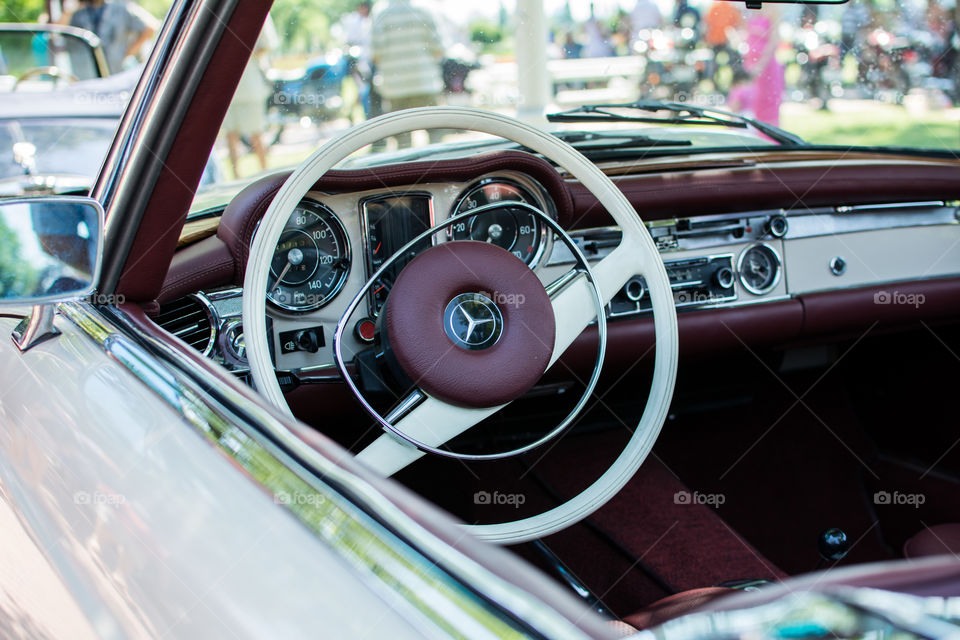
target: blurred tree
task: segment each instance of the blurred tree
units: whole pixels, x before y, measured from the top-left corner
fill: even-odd
[[[491,21],[483,20],[479,20],[472,22],[469,26],[470,40],[476,43],[483,48],[501,42],[503,38],[503,30],[498,24]]]
[[[0,5],[0,21],[5,22],[35,22],[40,15],[45,11],[45,4],[44,0],[4,0]]]
[[[158,19],[164,19],[172,3],[172,0],[139,0],[136,2]]]
[[[353,9],[353,3],[348,3],[341,0],[276,0],[271,10],[271,15],[282,44],[281,48],[287,52],[318,54],[324,52],[329,45],[329,36],[330,26],[336,23],[343,15]]]
[[[22,294],[32,292],[36,284],[37,276],[36,271],[20,252],[20,242],[17,234],[0,221],[0,297],[17,293]]]

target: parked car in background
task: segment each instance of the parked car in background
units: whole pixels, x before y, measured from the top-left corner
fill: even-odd
[[[45,91],[16,91],[0,96],[0,196],[59,194],[85,195],[89,192],[115,135],[117,126],[141,72],[138,67],[106,78],[76,81],[65,86],[50,87]],[[215,155],[211,155],[201,183],[202,188],[224,180]]]
[[[0,92],[11,91],[29,91],[49,89],[53,85],[106,77],[109,72],[99,39],[96,35],[89,31],[70,26],[46,24],[0,23]]]

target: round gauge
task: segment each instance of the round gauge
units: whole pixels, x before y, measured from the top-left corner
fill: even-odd
[[[543,247],[543,236],[541,224],[536,215],[521,207],[511,206],[510,202],[520,202],[536,207],[540,206],[536,199],[525,189],[511,182],[497,179],[484,181],[468,190],[461,198],[451,215],[457,215],[485,205],[503,203],[502,206],[458,222],[451,227],[450,237],[455,240],[472,240],[491,243],[509,251],[530,266],[535,266]]]
[[[758,244],[750,247],[741,254],[738,264],[738,270],[741,283],[746,290],[757,295],[766,293],[773,289],[779,280],[781,262],[775,251],[767,245]]]
[[[300,312],[312,310],[322,307],[334,298],[345,282],[351,265],[348,245],[344,228],[333,212],[318,203],[304,200],[294,210],[283,230],[273,256],[266,298],[275,305],[286,310]]]

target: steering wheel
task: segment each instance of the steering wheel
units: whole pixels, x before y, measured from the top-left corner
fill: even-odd
[[[289,414],[290,410],[279,386],[266,337],[266,293],[271,260],[283,229],[295,207],[325,173],[354,152],[378,140],[411,131],[436,128],[470,130],[509,139],[544,156],[586,186],[622,230],[622,242],[600,262],[569,277],[549,295],[537,278],[524,278],[517,265],[532,274],[522,262],[504,250],[475,242],[447,242],[427,249],[405,267],[396,280],[394,291],[406,280],[425,292],[416,305],[393,304],[388,296],[381,322],[405,370],[420,384],[416,406],[403,412],[392,411],[389,423],[408,437],[386,432],[357,457],[382,475],[390,475],[421,457],[431,447],[437,447],[486,418],[529,389],[598,315],[596,302],[606,304],[633,275],[644,276],[650,296],[656,333],[654,375],[645,409],[639,423],[621,454],[591,486],[561,505],[527,518],[494,524],[464,526],[473,534],[496,543],[516,543],[540,538],[575,523],[599,508],[627,483],[648,455],[666,418],[675,382],[678,354],[678,331],[673,297],[666,271],[656,246],[629,201],[604,173],[568,144],[540,130],[503,115],[470,108],[434,107],[392,112],[360,124],[326,143],[292,173],[274,198],[262,220],[251,247],[243,288],[242,312],[247,355],[256,388],[268,401]],[[449,355],[462,356],[452,334],[444,335],[455,300],[449,294],[464,293],[464,283],[449,274],[459,262],[480,279],[467,284],[466,292],[476,293],[489,272],[497,278],[532,280],[533,315],[517,317],[504,308],[500,340],[511,340],[511,332],[521,325],[526,336],[534,334],[536,349],[506,368],[492,381],[472,379],[470,394],[458,393],[456,371],[429,379],[432,366]],[[477,363],[495,357],[496,348],[471,352]],[[348,309],[336,332],[338,340],[355,304]],[[354,302],[377,280],[375,273]],[[434,349],[446,341],[442,355]],[[475,322],[470,320],[469,339]]]
[[[54,79],[54,84],[57,84],[60,80],[64,79],[71,83],[79,80],[76,75],[66,71],[62,71],[58,66],[39,66],[27,70],[17,78],[11,90],[16,91],[20,83],[38,76],[48,76]]]

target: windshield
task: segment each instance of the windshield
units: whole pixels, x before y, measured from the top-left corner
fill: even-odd
[[[298,164],[328,138],[354,124],[391,110],[424,105],[464,105],[501,112],[567,135],[567,140],[595,159],[702,153],[706,151],[811,146],[882,148],[951,155],[960,145],[960,67],[956,0],[853,0],[841,5],[766,4],[758,11],[737,2],[705,0],[463,0],[454,3],[435,0],[276,0],[227,113],[212,161],[219,166],[220,193],[230,193],[232,180]],[[44,15],[40,1],[28,12],[0,7],[0,19],[51,21],[80,28],[101,27],[103,56],[111,70],[135,66],[145,50],[170,0],[142,0],[123,3],[131,29],[116,33],[89,19],[75,0],[62,0],[58,15]],[[14,83],[28,73],[17,91],[74,83],[93,72],[80,64],[82,50],[64,38],[25,31],[0,40],[7,79]],[[389,139],[367,150],[363,163],[398,161],[433,153],[457,155],[450,143],[478,145],[476,137],[452,130]],[[558,120],[547,115],[587,111],[596,116],[598,106],[619,117]],[[720,109],[739,117],[703,122],[696,109]],[[616,131],[617,140],[584,137],[583,132]],[[646,108],[609,109],[641,100]],[[445,143],[445,150],[423,151],[430,143]]]
[[[767,5],[753,11],[736,2],[700,0],[465,0],[455,3],[424,0],[379,0],[375,2],[277,0],[241,81],[223,127],[220,150],[228,176],[245,177],[273,168],[293,165],[338,131],[390,110],[427,105],[466,105],[500,112],[565,132],[616,128],[621,151],[633,145],[647,156],[666,153],[802,144],[849,147],[893,147],[943,151],[960,148],[958,43],[953,0],[853,0],[843,5]],[[402,152],[409,147],[465,141],[461,132],[423,132],[382,142],[371,149],[397,159],[423,156]],[[627,117],[558,121],[545,115],[604,105],[627,104],[644,101],[648,109],[605,109]],[[744,118],[722,122],[696,122],[683,108],[724,110]],[[576,146],[610,148],[609,143],[581,139]],[[650,109],[650,103],[673,103],[662,110]]]

